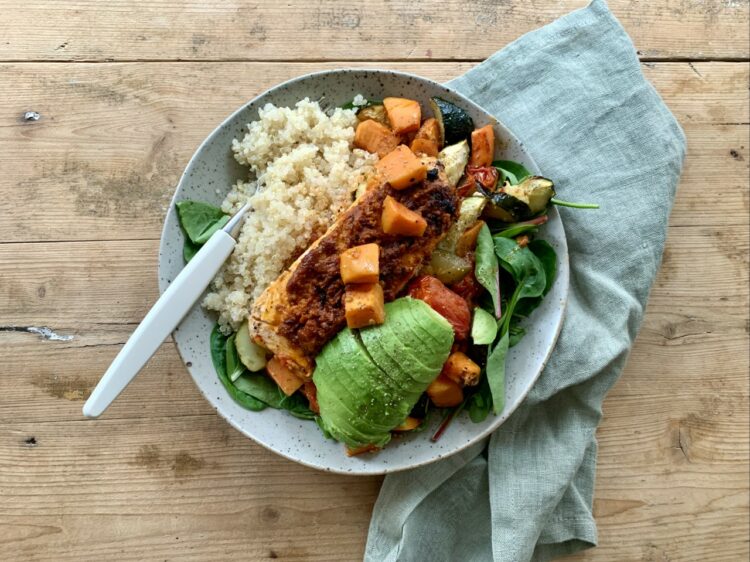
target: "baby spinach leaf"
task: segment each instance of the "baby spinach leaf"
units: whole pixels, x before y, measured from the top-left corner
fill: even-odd
[[[176,203],[179,220],[184,231],[190,240],[197,245],[202,245],[209,239],[211,235],[228,223],[230,217],[222,212],[221,209],[199,201],[186,200]]]
[[[297,393],[287,397],[283,392],[276,384],[275,382],[262,372],[250,373],[252,372],[246,372],[234,382],[237,389],[261,401],[272,408],[286,410],[293,416],[303,419],[312,419],[316,416],[309,408],[307,401],[303,396]]]
[[[202,245],[218,230],[224,227],[230,218],[218,208],[198,201],[186,200],[178,202],[176,206],[179,222],[185,236],[183,251],[183,258],[187,264],[197,253]]]
[[[481,378],[476,392],[471,397],[469,401],[468,411],[470,419],[475,423],[480,423],[485,420],[492,409],[492,397],[486,373]]]
[[[530,242],[528,246],[529,250],[537,256],[543,267],[545,272],[545,288],[542,294],[544,297],[550,290],[556,277],[557,261],[556,253],[553,247],[545,240],[538,239]]]
[[[295,393],[290,396],[284,398],[280,404],[280,408],[288,411],[291,415],[300,419],[309,420],[315,420],[316,414],[309,408],[309,404],[306,398],[301,393]]]
[[[477,280],[489,293],[492,299],[495,316],[499,319],[501,315],[500,299],[499,266],[492,236],[486,223],[481,229],[478,236],[475,253],[475,276]]]
[[[546,286],[546,279],[545,270],[539,258],[527,247],[521,247],[514,240],[495,236],[494,241],[495,250],[501,266],[512,275],[520,290],[518,298],[538,297],[542,294]]]
[[[526,333],[526,330],[522,327],[518,325],[511,324],[509,328],[509,347],[512,347],[519,343],[520,341]]]
[[[245,372],[246,368],[241,362],[239,358],[235,343],[236,334],[233,334],[227,338],[225,346],[226,350],[226,367],[227,375],[232,382],[234,382]]]
[[[476,345],[488,345],[494,342],[497,335],[498,328],[497,319],[491,314],[480,307],[475,307],[471,331],[472,342]]]
[[[509,333],[506,331],[495,346],[489,352],[487,360],[486,370],[487,378],[491,393],[494,413],[498,414],[502,412],[505,400],[505,368],[506,358],[509,347]]]
[[[185,238],[183,248],[183,257],[186,264],[197,254],[201,247],[201,245],[194,244],[186,235]]]
[[[514,238],[522,234],[529,233],[534,233],[538,231],[538,227],[535,225],[520,225],[520,224],[503,230],[497,233],[494,237]]]
[[[218,323],[212,331],[210,337],[210,348],[213,365],[222,384],[233,399],[242,406],[250,410],[259,411],[266,408],[266,404],[250,395],[238,389],[230,380],[228,376],[226,362],[226,347],[227,337],[220,332]]]
[[[515,161],[503,160],[493,161],[492,165],[497,168],[500,174],[500,184],[504,184],[506,180],[512,185],[515,185],[521,182],[525,178],[532,175],[523,165]]]

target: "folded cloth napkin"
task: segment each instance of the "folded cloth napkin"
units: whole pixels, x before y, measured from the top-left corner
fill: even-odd
[[[654,89],[643,77],[632,42],[602,0],[597,1],[515,41],[449,85],[488,110],[516,134],[545,174],[554,180],[562,199],[600,203],[601,210],[560,209],[568,239],[571,273],[570,293],[563,328],[549,363],[523,405],[486,442],[424,468],[387,476],[374,509],[365,555],[366,562],[403,561],[508,561],[547,560],[594,546],[597,540],[592,504],[597,444],[595,436],[604,397],[620,374],[640,324],[651,285],[660,264],[669,216],[686,149],[684,134]]]

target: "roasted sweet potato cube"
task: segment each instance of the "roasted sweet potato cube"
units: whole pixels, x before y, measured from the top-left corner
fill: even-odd
[[[463,400],[463,390],[459,384],[441,374],[429,385],[426,391],[432,402],[438,407],[451,407],[459,405]]]
[[[351,248],[343,252],[340,256],[340,271],[342,279],[345,284],[356,283],[377,283],[379,276],[379,247],[376,243],[371,243]]]
[[[394,132],[384,125],[373,120],[369,119],[361,122],[356,128],[354,142],[354,146],[372,153],[377,153],[381,158],[392,152],[399,145],[400,139]]]
[[[385,181],[389,183],[392,188],[399,190],[407,188],[424,180],[427,172],[426,166],[406,145],[401,145],[381,159],[376,165],[377,170],[379,171]]]
[[[351,457],[354,456],[366,453],[372,453],[376,452],[380,450],[380,448],[372,444],[368,444],[360,447],[352,448],[347,446],[346,451],[347,456]]]
[[[388,97],[383,100],[387,115],[392,129],[395,133],[400,134],[418,130],[420,126],[421,118],[421,107],[417,101],[403,98]]]
[[[415,138],[412,142],[410,146],[411,150],[416,154],[421,154],[433,157],[437,157],[439,152],[437,142],[429,139]]]
[[[456,351],[450,354],[440,374],[463,386],[473,386],[478,384],[481,371],[481,367],[464,353],[460,351]]]
[[[471,135],[471,147],[470,166],[491,166],[493,160],[494,150],[494,130],[489,124],[481,128],[474,130]]]
[[[383,231],[387,234],[394,234],[398,235],[418,237],[423,235],[427,226],[427,222],[420,214],[409,209],[390,196],[386,196],[384,202],[381,222]]]
[[[381,324],[385,321],[384,298],[383,289],[379,283],[371,283],[369,284],[357,284],[347,285],[344,298],[345,310],[345,315],[348,327],[354,329]]]
[[[400,425],[393,429],[394,432],[404,432],[411,431],[417,428],[421,424],[421,420],[413,417],[409,416]]]
[[[442,143],[441,134],[439,124],[435,118],[427,118],[422,124],[415,136],[415,139],[424,139],[434,141],[439,148]]]
[[[266,363],[266,369],[269,375],[286,395],[290,396],[302,386],[304,381],[297,376],[288,368],[284,364],[278,357],[274,356]]]

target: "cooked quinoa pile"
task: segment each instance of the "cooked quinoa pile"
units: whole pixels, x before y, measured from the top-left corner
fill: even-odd
[[[304,99],[293,108],[283,108],[268,104],[259,111],[259,119],[248,125],[248,131],[242,140],[233,140],[232,148],[236,160],[249,168],[250,181],[238,181],[223,202],[222,211],[233,214],[247,201],[251,201],[253,210],[246,219],[235,250],[213,282],[203,304],[206,308],[219,313],[219,323],[223,328],[236,330],[246,318],[253,301],[290,263],[305,248],[332,223],[338,213],[347,208],[378,157],[352,147],[357,118],[353,110],[335,109],[330,115],[323,112],[317,102]]]

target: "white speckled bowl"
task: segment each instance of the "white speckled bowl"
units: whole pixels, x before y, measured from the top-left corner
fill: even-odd
[[[346,457],[343,445],[324,438],[315,423],[299,420],[282,411],[267,409],[259,413],[245,410],[231,399],[219,381],[212,365],[209,350],[209,335],[216,319],[197,304],[173,334],[179,353],[203,395],[231,425],[260,444],[285,457],[308,466],[329,471],[352,474],[382,474],[420,466],[451,455],[484,438],[503,423],[522,401],[540,374],[553,348],[561,327],[569,285],[568,251],[563,226],[557,211],[552,208],[549,222],[543,227],[542,236],[554,246],[558,255],[558,276],[553,288],[542,304],[527,321],[527,336],[509,352],[507,365],[506,404],[501,415],[488,417],[483,423],[473,424],[466,415],[459,416],[436,444],[429,439],[439,420],[433,415],[433,427],[422,433],[397,437],[382,451],[376,454]],[[230,148],[232,138],[243,138],[246,123],[257,119],[257,110],[269,101],[280,106],[291,106],[302,98],[318,99],[322,97],[331,105],[343,105],[358,93],[372,99],[395,96],[417,99],[428,112],[428,98],[438,95],[466,109],[478,126],[494,121],[497,140],[496,157],[519,161],[532,171],[538,168],[513,134],[478,106],[445,86],[417,76],[391,71],[349,69],[309,74],[289,81],[272,88],[237,110],[215,129],[201,145],[191,159],[180,181],[168,211],[162,235],[159,256],[159,286],[162,293],[183,267],[182,251],[183,239],[175,210],[175,201],[193,199],[219,205],[235,180],[246,177],[247,171],[234,161]]]

